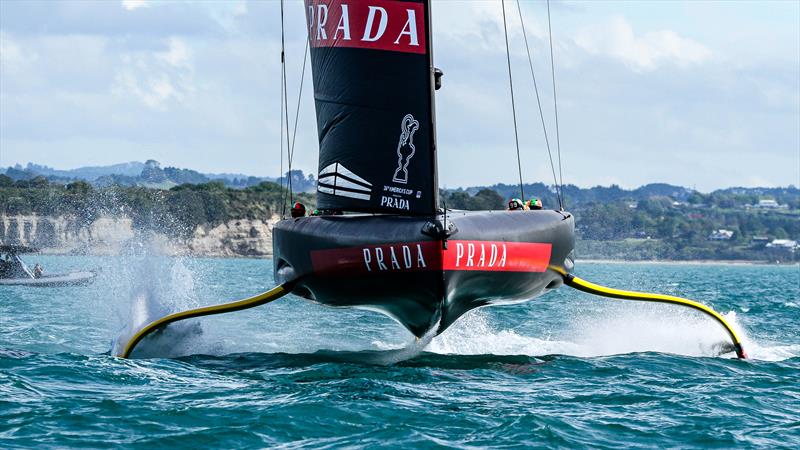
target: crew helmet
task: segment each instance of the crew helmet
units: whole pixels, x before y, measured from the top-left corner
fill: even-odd
[[[517,198],[512,198],[508,203],[508,209],[510,210],[514,210],[523,209],[524,206],[522,200],[521,200]]]
[[[527,201],[526,205],[531,209],[542,209],[542,203],[540,199],[536,198],[531,198],[531,199]]]

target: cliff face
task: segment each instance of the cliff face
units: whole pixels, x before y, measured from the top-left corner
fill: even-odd
[[[26,245],[36,247],[48,254],[117,254],[132,246],[137,246],[144,242],[157,241],[166,255],[219,256],[266,256],[272,254],[272,226],[277,220],[277,216],[267,220],[232,220],[216,226],[198,226],[188,239],[175,239],[162,234],[135,230],[131,219],[127,217],[101,217],[90,223],[82,223],[79,219],[68,217],[46,217],[34,215],[0,216],[0,243]]]
[[[201,226],[197,227],[191,239],[186,242],[186,250],[189,254],[196,255],[219,256],[259,256],[272,255],[272,227],[278,218],[274,218],[268,221],[256,220],[232,220],[212,228]]]

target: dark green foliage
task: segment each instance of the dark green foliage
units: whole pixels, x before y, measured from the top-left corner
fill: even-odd
[[[66,188],[67,192],[76,195],[81,195],[86,196],[92,192],[93,188],[89,183],[82,181],[77,181],[67,185]]]
[[[502,196],[494,190],[488,189],[482,189],[473,196],[465,191],[440,191],[440,201],[450,209],[473,210],[500,210],[506,208],[506,202]]]
[[[310,174],[307,177],[302,170],[292,170],[286,173],[286,176],[282,177],[277,180],[278,183],[287,186],[291,183],[293,191],[300,192],[312,190],[316,189],[316,181],[314,175]]]
[[[10,177],[0,178],[0,214],[15,215],[35,214],[45,216],[66,216],[78,218],[80,223],[87,225],[102,215],[130,217],[136,229],[160,231],[174,237],[183,238],[190,236],[199,225],[214,226],[233,219],[268,219],[274,214],[281,214],[284,201],[289,202],[284,190],[274,183],[265,182],[246,189],[233,189],[225,187],[224,182],[216,181],[196,185],[184,184],[168,190],[139,187],[127,187],[117,186],[97,188],[83,181],[77,181],[64,185],[47,183],[38,178],[27,180],[10,181]],[[294,200],[303,202],[312,210],[315,201],[312,195],[295,193]]]
[[[653,184],[631,191],[623,190],[617,186],[582,189],[572,186],[565,187],[568,210],[576,216],[576,235],[583,243],[578,246],[578,254],[584,257],[623,259],[719,259],[794,260],[800,256],[785,249],[767,249],[764,242],[753,242],[755,235],[770,239],[800,239],[800,191],[794,187],[782,188],[732,188],[704,194],[665,184]],[[508,199],[519,196],[519,186],[497,185],[491,188],[442,191],[439,195],[448,208],[474,210],[503,209]],[[526,196],[543,198],[545,208],[557,208],[557,199],[547,186],[540,184],[525,185]],[[771,198],[788,207],[780,209],[765,209],[754,207],[760,199]],[[708,237],[718,228],[734,231],[733,238],[725,241],[712,241]]]
[[[763,244],[752,241],[755,236],[763,236],[769,239],[800,239],[800,212],[796,209],[767,210],[747,207],[753,203],[733,203],[736,207],[726,208],[715,205],[732,204],[711,194],[703,196],[700,202],[697,197],[688,199],[696,203],[674,205],[670,202],[655,198],[638,202],[636,208],[631,208],[631,202],[596,203],[573,209],[576,218],[578,239],[594,242],[583,256],[615,258],[620,249],[626,248],[630,251],[627,259],[727,259],[794,260],[798,257],[792,252],[766,249]],[[735,233],[729,241],[709,241],[711,233],[719,229],[731,230]]]
[[[753,237],[800,239],[800,191],[796,188],[734,188],[703,194],[668,185],[650,185],[631,191],[617,187],[582,189],[571,186],[565,187],[568,210],[576,216],[576,234],[579,239],[578,253],[580,257],[637,259],[724,259],[793,260],[797,255],[784,249],[767,249],[764,241],[754,241]],[[221,181],[178,185],[169,190],[125,186],[96,187],[85,182],[49,183],[41,176],[15,180],[0,174],[0,215],[36,214],[44,216],[72,216],[87,225],[101,215],[129,216],[137,229],[159,231],[181,239],[190,236],[199,225],[214,226],[229,220],[244,219],[264,219],[283,212],[283,205],[289,204],[285,189],[275,183],[263,182],[241,189],[230,189]],[[505,209],[508,198],[519,196],[518,186],[498,185],[492,188],[440,191],[441,201],[450,209],[484,210]],[[543,200],[545,208],[556,208],[558,204],[554,193],[541,183],[526,186],[527,198],[537,197]],[[779,210],[751,207],[766,197],[788,206]],[[725,241],[711,241],[708,236],[717,229],[733,230],[733,238]],[[304,202],[309,210],[313,210],[315,201],[312,194],[295,194],[292,200]]]
[[[181,169],[173,167],[167,167],[163,169],[163,171],[166,178],[178,184],[187,184],[185,183],[197,184],[206,182],[209,179],[204,175],[196,171],[187,169]]]
[[[25,166],[18,165],[4,169],[0,168],[0,173],[15,181],[28,181],[38,176],[45,177],[51,183],[68,183],[79,180],[88,182],[98,187],[127,186],[140,186],[162,188],[184,184],[201,184],[218,179],[229,187],[242,188],[257,184],[267,179],[250,176],[238,176],[230,174],[204,174],[194,170],[171,167],[162,168],[157,160],[147,160],[145,163],[133,162],[97,167],[84,167],[68,170],[60,170],[37,164],[29,163]],[[301,170],[292,170],[291,174],[294,192],[313,191],[317,185],[313,175],[305,176]],[[286,177],[278,180],[286,183]],[[27,184],[19,186],[27,187]]]

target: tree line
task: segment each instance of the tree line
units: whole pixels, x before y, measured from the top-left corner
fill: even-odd
[[[786,208],[779,209],[752,208],[763,197],[750,190],[722,190],[707,194],[677,190],[667,185],[651,185],[646,196],[614,187],[586,189],[579,199],[565,191],[566,208],[576,216],[576,236],[589,244],[589,253],[610,254],[627,245],[636,247],[627,251],[665,259],[775,259],[774,251],[765,250],[765,239],[800,239],[800,193],[795,187],[769,191]],[[55,183],[41,177],[17,181],[0,174],[0,213],[10,215],[73,216],[88,224],[103,215],[130,217],[137,229],[152,229],[178,237],[187,237],[200,225],[215,225],[234,219],[265,219],[284,212],[289,203],[286,189],[272,182],[264,182],[242,189],[229,188],[219,181],[196,184],[183,184],[166,190],[133,186],[97,187],[82,181]],[[503,210],[510,196],[519,196],[518,186],[502,185],[506,195],[494,188],[439,191],[442,205],[452,209],[477,210]],[[555,209],[559,206],[554,192],[543,185],[526,185],[526,192],[543,200],[545,208]],[[721,242],[709,240],[709,236],[719,228],[733,231],[732,238]],[[316,203],[313,194],[294,194],[294,200],[303,202],[311,211]],[[606,244],[624,241],[629,244]]]
[[[98,218],[105,215],[131,218],[135,228],[162,232],[175,237],[187,237],[200,225],[214,225],[237,219],[266,219],[281,213],[290,200],[285,188],[271,182],[264,182],[242,189],[229,188],[219,181],[197,184],[184,184],[168,189],[158,189],[130,186],[95,187],[83,181],[76,181],[66,184],[52,183],[43,177],[15,181],[4,175],[0,175],[0,213],[7,215],[69,216],[77,218],[80,222],[88,225]],[[294,199],[309,204],[313,203],[313,197],[302,193],[293,195]]]
[[[764,244],[774,239],[800,239],[800,192],[795,187],[764,189],[767,195],[759,195],[757,189],[727,189],[704,194],[662,185],[651,190],[649,196],[615,187],[586,189],[578,195],[569,195],[565,188],[565,204],[576,219],[576,235],[579,240],[578,248],[584,255],[599,258],[660,259],[720,259],[797,260],[799,256],[787,249],[769,248]],[[509,197],[519,197],[519,186],[502,185],[501,190],[506,196],[491,188],[483,188],[471,195],[468,190],[442,191],[440,197],[449,208],[471,210],[504,210]],[[542,199],[546,208],[554,209],[559,206],[555,193],[544,185],[525,185],[526,191]],[[779,210],[753,207],[766,196],[785,206]],[[721,229],[732,231],[732,238],[718,242],[709,238],[713,232]],[[673,197],[662,195],[669,192],[678,194]]]

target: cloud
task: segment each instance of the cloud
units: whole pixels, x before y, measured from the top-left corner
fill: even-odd
[[[122,0],[121,5],[125,10],[130,11],[142,8],[147,8],[151,6],[158,6],[159,11],[165,7],[176,7],[197,11],[204,11],[207,18],[212,20],[218,24],[225,32],[236,32],[239,19],[247,14],[248,10],[248,6],[245,0],[232,0],[218,1],[196,0],[185,0],[181,2],[163,2],[157,4],[148,0]]]
[[[123,66],[116,75],[112,89],[112,93],[124,97],[128,96],[137,99],[151,109],[165,111],[171,102],[182,102],[195,91],[191,53],[187,44],[181,39],[173,37],[167,40],[167,49],[163,51],[129,53],[122,56]]]
[[[10,38],[7,34],[0,32],[0,70],[12,72],[16,72],[22,69],[27,63],[33,59],[33,55],[26,54],[20,46]]]
[[[134,10],[140,8],[148,7],[150,6],[147,0],[122,0],[121,3],[122,7],[127,10]]]
[[[152,157],[166,163],[212,172],[226,171],[275,176],[279,171],[280,19],[278,2],[153,2],[132,12],[116,2],[44,1],[5,2],[0,20],[0,141],[3,165],[29,161],[33,153],[45,163],[62,167],[107,163]],[[719,22],[714,30],[698,29],[694,22],[665,17],[654,20],[649,4],[643,18],[627,7],[589,2],[580,5],[595,12],[553,10],[556,71],[565,181],[585,186],[612,181],[629,187],[656,180],[712,189],[750,176],[776,184],[797,183],[800,143],[799,37],[797,22],[766,28],[738,6],[726,6],[739,20]],[[450,187],[516,181],[516,164],[502,19],[498,2],[455,1],[434,3],[434,63],[445,72],[444,87],[435,95],[441,183]],[[506,2],[524,180],[552,181],[515,4]],[[546,9],[540,2],[521,2],[551,142],[554,130]],[[286,2],[286,56],[292,121],[305,43],[304,10],[301,2]],[[307,68],[294,166],[309,172],[316,171],[318,143],[310,72]],[[696,17],[715,17],[686,4]]]
[[[163,52],[157,52],[155,55],[158,59],[174,67],[190,67],[190,60],[191,56],[187,44],[182,40],[174,37],[169,39],[169,43],[168,50]]]
[[[679,36],[676,32],[668,30],[646,32],[638,36],[634,32],[633,28],[623,17],[614,17],[604,24],[587,27],[577,32],[574,41],[578,46],[593,55],[608,56],[622,62],[635,71],[640,72],[651,71],[670,64],[682,67],[707,62],[712,55],[712,51],[700,43],[693,40]]]

